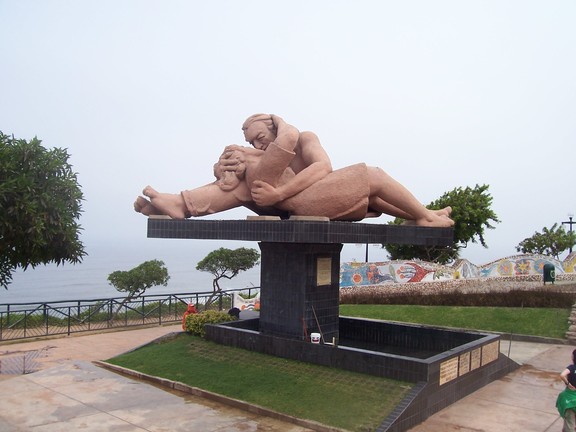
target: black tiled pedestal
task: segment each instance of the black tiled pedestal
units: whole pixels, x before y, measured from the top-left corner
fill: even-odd
[[[338,337],[339,315],[339,269],[341,244],[293,243],[279,243],[263,242],[259,244],[262,252],[261,268],[261,295],[260,331],[264,334],[307,340],[312,332],[319,332],[326,342]]]
[[[260,331],[264,334],[309,341],[311,333],[320,333],[324,342],[337,341],[339,334],[339,280],[340,254],[343,243],[364,243],[382,244],[391,243],[425,245],[447,245],[453,242],[453,229],[311,220],[179,220],[150,218],[148,222],[148,238],[216,239],[258,241],[261,251]]]
[[[415,383],[411,392],[378,428],[379,432],[401,432],[413,427],[441,409],[511,371],[518,365],[500,353],[500,335],[453,330],[364,319],[339,317],[339,281],[340,253],[343,243],[380,244],[448,245],[452,243],[453,229],[343,222],[288,220],[277,221],[261,220],[175,220],[150,218],[148,222],[148,238],[217,239],[258,241],[261,252],[261,318],[206,326],[206,337],[218,343],[278,356]],[[313,344],[308,340],[311,332],[321,332],[325,343]]]

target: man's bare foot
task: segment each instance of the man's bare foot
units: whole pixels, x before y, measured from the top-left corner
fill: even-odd
[[[150,186],[146,186],[143,191],[143,194],[149,198],[152,205],[158,212],[153,214],[167,215],[175,219],[185,219],[187,216],[187,209],[184,200],[180,194],[175,194],[161,193],[157,191]]]
[[[431,213],[440,218],[438,222],[434,216],[431,218],[425,217],[423,223],[421,223],[417,220],[405,220],[402,225],[412,225],[430,226],[449,227],[454,225],[454,220],[450,219],[450,215],[453,209],[449,206],[442,209],[436,210],[430,210]]]
[[[445,207],[445,208],[437,210],[432,210],[438,215],[443,216],[450,217],[450,216],[452,212],[452,208],[449,206]]]
[[[454,221],[444,214],[439,214],[435,211],[429,210],[424,218],[418,219],[414,221],[416,225],[420,226],[439,227],[451,227],[454,225]]]

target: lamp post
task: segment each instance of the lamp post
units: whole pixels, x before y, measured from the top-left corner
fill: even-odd
[[[572,234],[572,227],[576,222],[573,222],[573,217],[574,215],[570,213],[569,215],[568,213],[569,221],[565,221],[561,223],[564,224],[570,225],[569,226],[569,233]],[[572,253],[572,245],[570,245],[569,252],[570,253]]]

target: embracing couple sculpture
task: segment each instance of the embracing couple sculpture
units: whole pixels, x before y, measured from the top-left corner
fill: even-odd
[[[288,216],[321,216],[334,220],[357,221],[369,217],[376,217],[384,213],[420,226],[449,227],[455,223],[450,219],[451,207],[438,210],[428,210],[403,186],[379,168],[367,166],[361,163],[333,171],[331,161],[316,135],[311,132],[301,132],[278,116],[267,114],[256,114],[249,117],[242,126],[245,139],[252,147],[233,145],[227,146],[214,167],[215,182],[177,194],[161,193],[148,186],[143,190],[144,197],[138,197],[134,205],[135,210],[145,215],[167,215],[175,219],[181,219],[211,214],[243,206],[260,215]]]

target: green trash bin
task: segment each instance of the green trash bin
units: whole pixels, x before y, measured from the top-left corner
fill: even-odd
[[[555,266],[551,264],[544,264],[543,269],[543,280],[545,285],[546,283],[547,282],[551,282],[553,285],[555,281]]]

